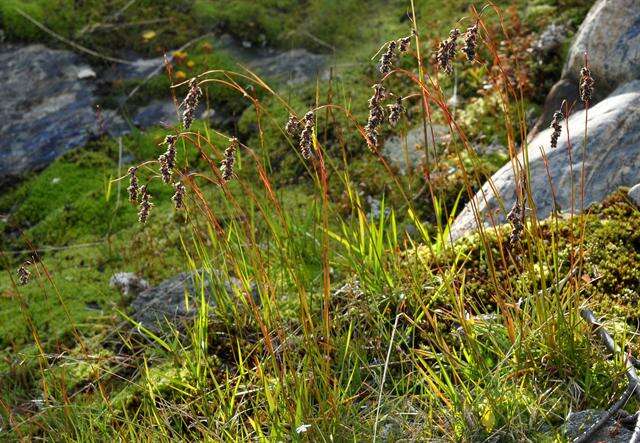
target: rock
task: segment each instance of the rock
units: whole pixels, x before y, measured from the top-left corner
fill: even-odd
[[[175,104],[170,100],[155,100],[148,104],[138,109],[133,119],[133,124],[138,127],[143,128],[155,125],[171,126],[177,124],[178,120],[178,116]]]
[[[273,79],[282,81],[289,85],[293,85],[315,80],[316,78],[327,79],[326,55],[313,54],[304,49],[293,49],[288,51],[264,57],[259,57],[249,63],[251,67],[255,69],[263,75]]]
[[[621,186],[631,186],[638,182],[640,177],[640,81],[634,81],[619,88],[607,98],[589,110],[588,119],[588,139],[585,151],[585,207],[594,202],[598,202]],[[559,210],[571,211],[571,171],[565,125],[556,149],[551,150],[550,145],[551,130],[547,129],[536,136],[528,145],[528,161],[530,166],[531,190],[538,218],[547,218],[554,208],[553,195],[540,147],[544,147],[547,157],[548,169]],[[580,208],[580,196],[581,168],[584,136],[585,110],[572,115],[569,121],[569,132],[571,136],[573,177],[575,200],[573,205],[577,212]],[[501,210],[498,199],[487,182],[474,198],[482,223],[488,226],[505,222],[505,211]],[[507,163],[490,178],[504,205],[505,210],[509,211],[515,200],[515,181],[511,163]],[[454,221],[451,232],[454,239],[478,228],[471,203],[467,205]],[[519,161],[524,164],[523,152]]]
[[[202,271],[195,272],[185,272],[164,281],[157,286],[148,289],[138,294],[131,304],[133,313],[132,317],[146,328],[153,331],[162,331],[168,323],[178,328],[196,315],[201,286],[205,288],[205,295],[210,306],[216,306],[215,293],[223,287],[229,297],[235,298],[238,291],[243,294],[244,288],[240,280],[233,277],[224,276],[219,272],[215,272],[216,280],[222,281],[222,287],[211,283],[210,275]],[[254,301],[258,299],[257,289],[252,286],[251,291]]]
[[[399,170],[401,174],[407,174],[410,170],[414,170],[420,166],[424,160],[425,156],[424,147],[424,131],[422,126],[418,126],[409,131],[405,137],[395,136],[388,138],[384,143],[382,150],[383,156],[389,160],[390,164]],[[441,147],[446,141],[449,135],[449,131],[447,127],[442,125],[433,125],[433,129],[437,147]],[[427,127],[427,140],[430,152],[433,148],[431,134],[431,129]]]
[[[535,125],[531,130],[529,134],[529,140],[532,140],[539,132],[548,128],[552,120],[554,113],[561,108],[562,103],[565,99],[569,103],[574,103],[573,112],[584,109],[583,102],[579,100],[579,88],[577,80],[569,79],[560,79],[552,88],[545,100],[542,112]]]
[[[640,206],[640,182],[629,189],[628,194],[629,198],[638,206]]]
[[[599,0],[591,9],[578,31],[569,50],[567,62],[564,67],[562,77],[577,80],[580,76],[580,71],[584,65],[584,52],[588,52],[590,69],[596,82],[596,97],[602,98],[619,86],[634,79],[640,79],[640,2],[636,0]]]
[[[91,69],[84,63],[80,57],[69,51],[51,50],[42,45],[16,46],[10,45],[0,47],[0,76],[3,80],[3,86],[0,90],[0,181],[43,167],[65,152],[86,143],[96,124],[96,114],[93,108],[94,96],[91,84],[78,78],[81,73]]]
[[[557,54],[561,49],[562,45],[566,39],[568,31],[565,25],[553,23],[546,27],[532,45],[532,49],[534,53],[538,58],[540,60],[549,58],[553,54]]]
[[[134,273],[128,272],[121,272],[115,274],[110,278],[109,285],[118,289],[123,295],[130,296],[135,296],[149,288],[148,282]]]
[[[598,0],[591,9],[574,38],[560,79],[551,90],[545,102],[542,113],[536,124],[529,133],[529,140],[548,127],[552,119],[552,115],[560,106],[564,98],[569,103],[575,103],[574,112],[584,108],[579,98],[578,87],[581,69],[584,65],[584,52],[588,51],[590,68],[595,81],[595,87],[592,105],[603,99],[617,87],[632,80],[640,79],[640,3],[636,0]]]
[[[570,413],[564,425],[564,431],[567,438],[570,441],[580,436],[596,422],[606,411],[589,409],[582,411]],[[612,418],[605,423],[605,425],[588,441],[594,443],[598,442],[621,443],[626,443],[630,441],[633,432],[615,422]]]

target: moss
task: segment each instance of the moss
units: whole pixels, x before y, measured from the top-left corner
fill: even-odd
[[[589,277],[590,282],[583,287],[582,296],[598,305],[599,314],[611,314],[634,321],[640,320],[640,308],[637,301],[639,296],[635,288],[640,287],[640,235],[635,228],[640,221],[640,211],[626,198],[626,192],[623,188],[601,203],[590,207],[585,217],[585,238],[583,247],[585,259],[584,278]],[[465,237],[456,244],[455,250],[434,255],[425,248],[417,252],[428,266],[450,266],[455,256],[464,257],[464,264],[459,275],[465,284],[465,296],[480,306],[492,306],[495,302],[494,297],[501,296],[514,301],[519,297],[536,292],[542,288],[541,275],[546,274],[549,282],[553,272],[564,272],[572,246],[579,239],[580,227],[577,221],[549,219],[541,223],[537,242],[541,240],[546,250],[555,250],[562,269],[549,269],[542,256],[535,256],[532,272],[520,270],[511,259],[507,259],[507,266],[500,256],[510,257],[505,249],[500,247],[496,233],[500,234],[504,245],[510,227],[504,226],[497,231],[488,230],[485,237],[493,258],[491,265],[484,246],[478,234]],[[495,270],[495,281],[491,269],[493,265]],[[446,300],[433,300],[437,304]],[[527,247],[538,247],[531,243]]]

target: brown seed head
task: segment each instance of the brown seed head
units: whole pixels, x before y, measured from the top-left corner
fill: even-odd
[[[224,153],[224,157],[221,163],[221,173],[222,179],[226,182],[233,178],[235,158],[235,154],[238,147],[239,143],[237,138],[234,137],[229,140],[230,143]]]
[[[301,154],[303,158],[308,160],[312,157],[313,149],[313,131],[315,123],[315,116],[313,111],[309,111],[303,118],[303,122],[304,126],[301,135],[300,145],[299,146]]]
[[[476,22],[475,24],[467,29],[465,36],[465,43],[462,49],[466,56],[469,61],[473,61],[475,59],[477,46],[478,30],[478,23]]]
[[[453,70],[452,62],[455,57],[457,48],[457,40],[460,35],[459,29],[455,28],[449,32],[449,38],[441,42],[436,57],[437,62],[440,69],[447,74],[451,74]]]
[[[399,95],[396,99],[396,103],[389,105],[387,105],[389,109],[389,115],[388,119],[391,126],[395,127],[398,123],[402,114],[403,114],[405,110],[402,104],[402,97]]]
[[[302,129],[302,124],[298,118],[294,115],[290,113],[289,119],[285,126],[285,130],[291,137],[295,137],[299,136]]]
[[[127,188],[130,202],[137,203],[138,197],[139,187],[138,180],[136,175],[137,171],[137,167],[131,167],[128,171],[130,178],[130,186]]]
[[[557,144],[561,133],[562,127],[561,123],[564,118],[564,114],[560,111],[556,111],[553,116],[553,119],[551,123],[550,127],[553,131],[551,135],[550,145],[552,149],[557,148]]]
[[[140,189],[140,199],[139,218],[139,222],[144,224],[147,222],[150,210],[154,205],[150,202],[151,198],[146,185],[143,185]]]
[[[18,280],[20,285],[24,285],[28,284],[30,279],[31,273],[28,268],[28,266],[32,264],[31,263],[30,261],[26,261],[18,268],[17,272]]]
[[[580,91],[581,100],[586,104],[590,103],[592,99],[592,95],[594,91],[594,86],[595,82],[592,76],[589,68],[586,66],[581,69]]]
[[[386,74],[392,70],[394,61],[396,57],[396,51],[399,44],[395,41],[391,41],[387,43],[387,50],[382,56],[380,60],[379,69],[382,74]]]
[[[183,123],[185,130],[188,130],[192,124],[199,101],[202,95],[202,91],[198,85],[196,78],[192,78],[189,84],[189,90],[183,101],[180,106],[183,108]]]
[[[176,209],[182,209],[184,206],[184,197],[186,193],[186,189],[184,185],[180,182],[176,182],[174,185],[175,192],[171,199],[173,202]]]

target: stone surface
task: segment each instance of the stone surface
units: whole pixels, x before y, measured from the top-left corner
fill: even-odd
[[[582,411],[570,413],[564,425],[564,433],[570,442],[581,435],[595,423],[606,411],[589,409]],[[612,418],[604,424],[604,425],[589,441],[589,443],[603,442],[620,443],[625,443],[629,442],[633,432],[626,428],[617,424]]]
[[[561,79],[551,89],[545,100],[542,112],[535,125],[531,130],[529,134],[529,140],[533,139],[538,133],[548,128],[552,120],[554,113],[561,108],[562,103],[565,99],[569,103],[574,103],[573,112],[584,109],[583,102],[579,100],[579,90],[578,81],[571,79]]]
[[[558,53],[561,49],[562,45],[567,38],[567,28],[562,24],[553,23],[546,27],[532,45],[532,49],[538,59],[547,59],[550,55]]]
[[[585,151],[585,207],[602,199],[621,186],[631,186],[640,181],[640,81],[634,81],[617,89],[612,95],[589,110],[588,119],[588,139]],[[581,170],[584,137],[585,111],[580,111],[569,118],[569,132],[571,136],[571,157],[564,125],[557,149],[550,150],[550,129],[543,131],[528,144],[528,159],[531,179],[530,184],[538,218],[548,217],[554,208],[553,189],[560,211],[570,211],[572,207],[571,196],[572,179],[571,170],[573,170],[574,198],[573,207],[580,210]],[[478,209],[482,223],[488,226],[503,223],[505,219],[505,211],[500,209],[499,199],[487,182],[476,195],[473,203]],[[512,165],[508,163],[492,176],[491,181],[506,210],[511,208],[515,200],[515,183]],[[477,228],[471,202],[464,209],[452,224],[452,236],[457,238]],[[542,155],[541,146],[546,151],[548,170],[553,187],[550,186],[546,167]],[[518,157],[522,165],[524,161],[522,152]]]
[[[123,295],[130,296],[136,295],[149,288],[148,282],[134,273],[128,272],[119,272],[112,276],[109,281],[109,285],[118,289]]]
[[[178,120],[178,116],[175,104],[170,100],[155,100],[150,103],[138,109],[132,120],[133,123],[136,127],[143,128],[155,125],[171,126],[177,124]]]
[[[638,206],[640,206],[640,182],[629,189],[628,194],[629,198]]]
[[[584,108],[579,98],[578,91],[580,71],[584,65],[584,52],[588,51],[590,68],[595,81],[595,88],[592,105],[603,99],[617,87],[632,80],[640,79],[640,0],[598,0],[591,9],[574,38],[570,47],[567,60],[564,66],[561,78],[551,90],[545,102],[542,113],[536,124],[529,133],[529,140],[550,125],[553,114],[560,106],[564,98],[569,103],[575,103],[574,112]],[[549,43],[554,39],[549,38]]]
[[[583,22],[571,45],[563,72],[562,78],[568,78],[579,79],[580,71],[584,64],[584,52],[588,51],[590,68],[596,81],[596,94],[603,97],[620,85],[635,79],[640,79],[640,0],[599,0],[594,5]]]
[[[93,90],[89,81],[79,79],[79,75],[90,69],[80,57],[68,51],[51,50],[41,45],[19,46],[0,46],[0,77],[4,80],[0,92],[0,181],[46,165],[68,150],[86,143],[96,124],[96,114],[93,108],[94,98]]]
[[[414,170],[419,167],[425,158],[424,145],[424,131],[422,126],[414,128],[407,132],[406,137],[396,136],[390,137],[385,141],[381,152],[391,165],[398,169],[401,174],[407,174],[410,170]],[[447,127],[442,125],[433,125],[433,129],[437,148],[442,148],[449,136],[449,131]],[[431,130],[427,127],[427,142],[431,152],[433,148],[432,143]]]
[[[264,76],[277,80],[282,81],[289,85],[293,85],[315,80],[316,78],[325,79],[327,78],[326,56],[311,53],[304,49],[293,49],[288,51],[254,59],[248,64]]]
[[[209,275],[201,271],[181,273],[164,281],[157,286],[148,289],[140,293],[131,303],[132,317],[146,328],[153,331],[162,331],[169,324],[179,328],[187,321],[191,319],[196,315],[198,302],[201,292],[201,288],[204,288],[206,298],[210,306],[215,306],[215,299],[221,289],[226,291],[229,297],[235,298],[237,293],[243,293],[244,289],[240,280],[233,277],[225,276],[218,272],[215,273],[216,279],[222,281],[222,285],[217,285],[212,283]],[[251,287],[251,294],[255,301],[258,297],[256,287]]]

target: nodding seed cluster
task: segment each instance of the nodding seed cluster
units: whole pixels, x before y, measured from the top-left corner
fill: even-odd
[[[395,41],[391,41],[387,43],[387,50],[382,56],[380,60],[379,71],[384,75],[391,71],[393,67],[393,63],[396,57],[396,51],[398,47],[398,43]]]
[[[595,81],[591,75],[590,69],[586,66],[581,69],[581,77],[579,87],[581,100],[586,104],[591,102],[592,96],[594,89],[594,85]]]
[[[226,182],[233,178],[233,169],[235,161],[235,154],[237,149],[239,145],[238,139],[234,137],[228,140],[230,143],[224,153],[224,157],[221,163],[221,173],[222,179]]]
[[[410,44],[411,40],[411,36],[407,36],[407,37],[400,38],[397,42],[398,42],[398,49],[400,53],[405,53],[408,51]]]
[[[313,147],[313,141],[312,136],[315,123],[315,116],[313,111],[309,111],[304,115],[303,122],[304,126],[301,133],[301,137],[299,147],[301,154],[303,158],[308,160],[312,157]]]
[[[298,118],[294,115],[290,113],[289,119],[285,126],[285,130],[291,137],[295,137],[299,136],[302,129],[302,124]]]
[[[176,152],[175,146],[177,142],[177,136],[173,135],[166,135],[164,142],[167,146],[167,149],[165,153],[159,156],[158,160],[161,166],[160,172],[161,170],[162,179],[164,183],[170,183],[171,177],[171,172],[175,166]]]
[[[377,150],[379,130],[379,127],[382,123],[385,117],[382,102],[387,96],[387,92],[382,84],[375,84],[373,87],[374,93],[369,102],[369,116],[368,121],[364,129],[367,141],[367,144],[370,150],[375,153]]]
[[[150,210],[153,205],[150,201],[151,197],[147,189],[147,185],[143,185],[140,189],[140,201],[139,218],[139,222],[144,224],[147,222]]]
[[[184,197],[186,193],[186,189],[184,185],[180,182],[176,182],[174,185],[175,192],[171,199],[173,202],[176,209],[180,209],[184,207]]]
[[[562,111],[556,111],[553,116],[553,118],[550,127],[553,131],[551,135],[550,144],[551,148],[553,149],[557,148],[557,144],[561,133],[562,127],[561,123],[564,118],[564,115]]]
[[[403,114],[405,110],[402,104],[402,96],[397,96],[395,104],[387,105],[389,109],[389,115],[388,120],[391,126],[395,127],[398,123],[402,114]]]
[[[129,195],[129,199],[131,203],[137,203],[139,190],[139,185],[136,173],[137,173],[137,167],[129,167],[128,173],[130,176],[130,184],[127,190]]]
[[[184,108],[183,113],[183,121],[184,129],[188,130],[192,124],[197,106],[202,95],[202,91],[198,85],[196,78],[192,78],[189,84],[189,90],[183,101],[180,106],[180,107]]]
[[[521,180],[519,186],[520,190],[520,194],[516,196],[516,200],[513,206],[507,215],[507,220],[512,224],[512,230],[509,236],[507,244],[507,248],[512,250],[515,246],[517,244],[521,241],[524,230],[525,210],[525,206],[524,201],[525,197],[525,184],[524,180]]]
[[[31,273],[28,268],[31,264],[32,263],[28,260],[27,260],[18,268],[17,272],[18,280],[19,284],[23,286],[29,283]]]
[[[478,25],[477,21],[474,25],[468,28],[465,34],[464,43],[462,50],[466,55],[466,56],[469,61],[473,61],[475,59],[477,46],[478,30]]]
[[[456,54],[457,46],[457,40],[460,35],[459,29],[455,28],[449,32],[449,38],[440,43],[436,58],[439,68],[447,74],[451,74],[453,71],[452,62]]]

